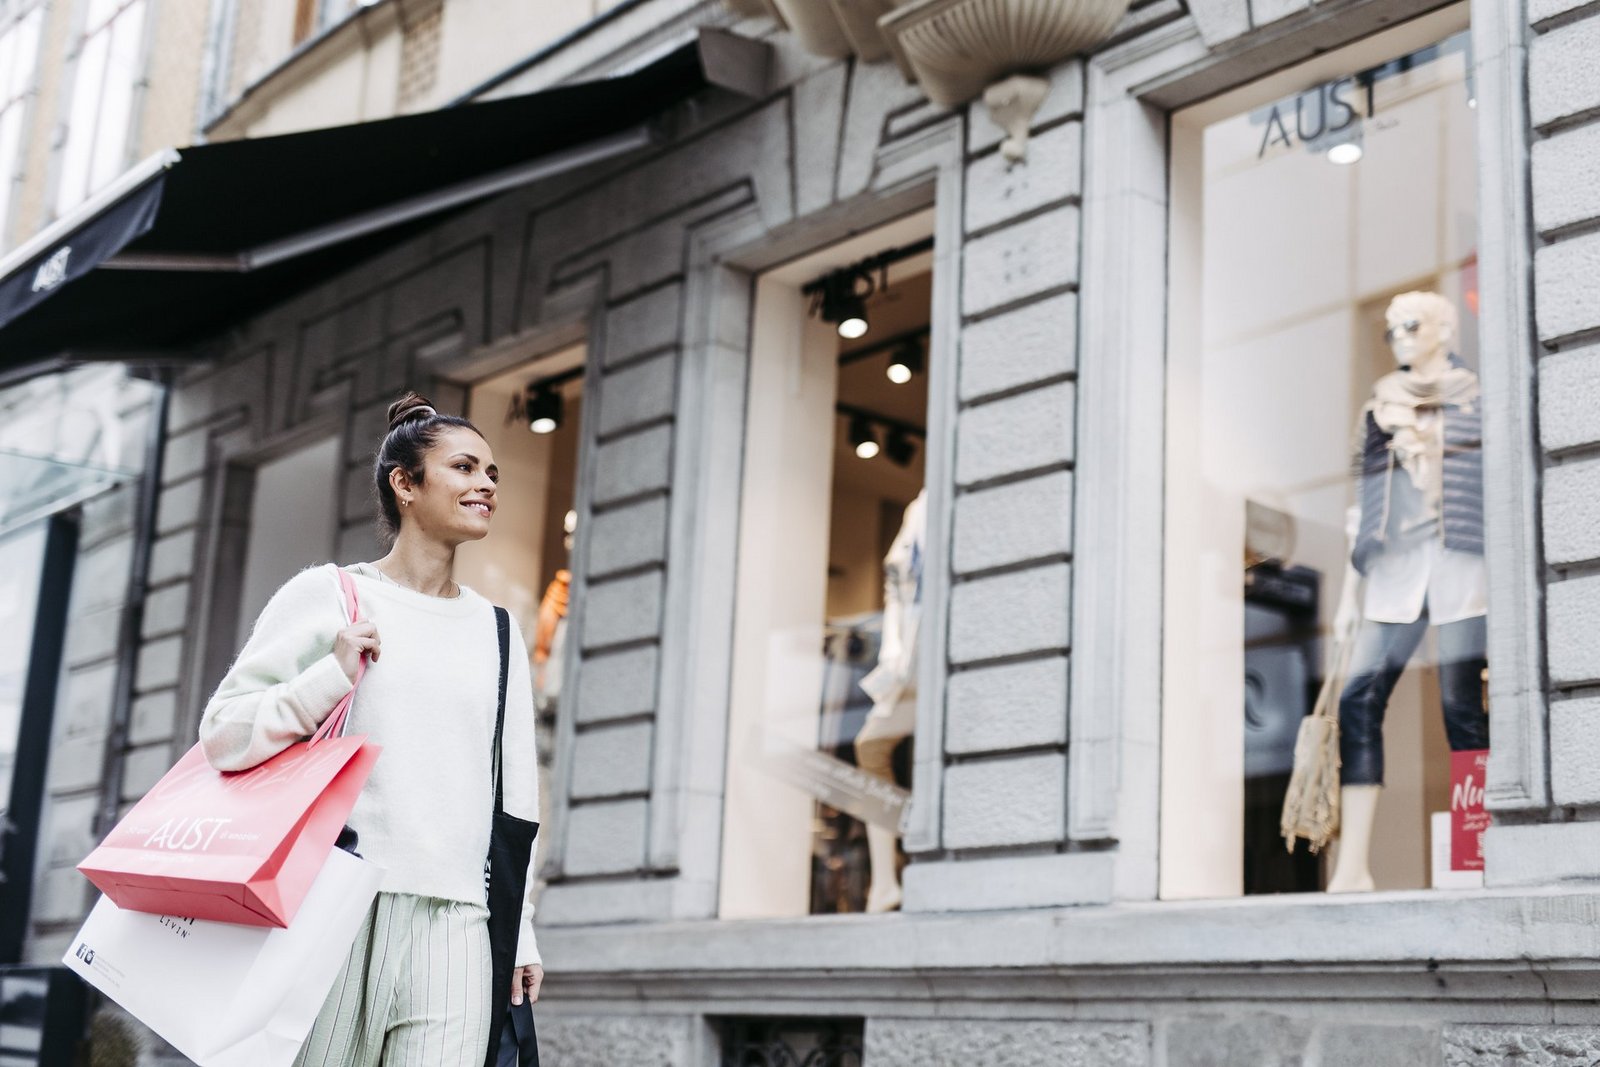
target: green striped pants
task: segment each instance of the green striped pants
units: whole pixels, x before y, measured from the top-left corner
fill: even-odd
[[[401,894],[379,893],[351,948],[350,953],[294,1065],[302,1067],[482,1067],[488,1040],[491,969],[487,909],[480,905]]]

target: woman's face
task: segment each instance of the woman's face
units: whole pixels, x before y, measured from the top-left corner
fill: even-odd
[[[488,443],[474,431],[460,427],[445,428],[425,457],[422,481],[397,490],[400,500],[411,499],[411,504],[401,506],[402,520],[409,518],[429,537],[452,545],[481,539],[487,535],[496,504],[496,484],[500,475]]]

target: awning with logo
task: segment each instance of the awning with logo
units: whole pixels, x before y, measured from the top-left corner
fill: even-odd
[[[0,260],[0,374],[46,357],[116,358],[178,352],[435,224],[443,215],[517,187],[641,151],[660,141],[659,113],[704,88],[719,87],[754,96],[764,91],[768,46],[720,30],[702,29],[690,40],[618,77],[373,122],[162,151],[123,175],[114,185]]]

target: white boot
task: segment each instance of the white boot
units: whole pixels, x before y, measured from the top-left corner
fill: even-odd
[[[897,835],[892,831],[868,824],[866,830],[871,871],[871,877],[866,903],[866,912],[871,913],[881,913],[895,910],[901,905],[902,895],[898,875]]]
[[[1337,862],[1326,891],[1331,893],[1371,891],[1376,887],[1370,869],[1370,848],[1377,806],[1382,787],[1378,785],[1349,785],[1341,788],[1340,839]]]

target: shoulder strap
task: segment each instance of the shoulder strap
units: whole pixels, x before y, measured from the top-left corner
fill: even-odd
[[[509,656],[509,615],[504,607],[494,606],[496,622],[499,659],[497,714],[493,745],[495,809],[496,814],[504,812],[503,789],[503,731],[508,680]]]

